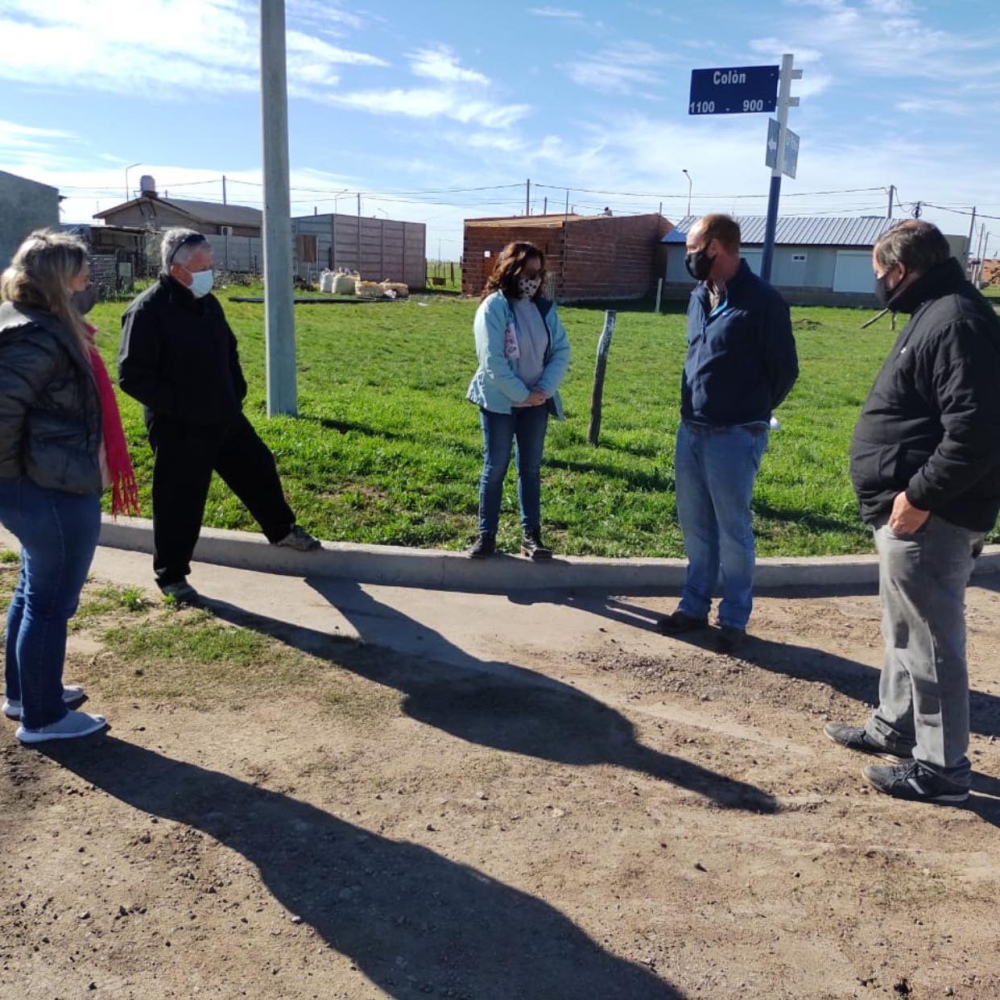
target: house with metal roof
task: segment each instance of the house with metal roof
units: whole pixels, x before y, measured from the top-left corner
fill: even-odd
[[[869,217],[786,217],[778,219],[770,280],[792,305],[842,305],[868,307],[874,304],[871,258],[872,248],[880,234],[903,219]],[[686,298],[693,284],[684,266],[686,234],[699,217],[687,216],[662,240],[667,249],[664,290],[665,298]],[[740,226],[742,239],[741,254],[755,273],[760,273],[767,218],[762,217],[734,217]],[[967,241],[965,236],[947,236],[955,255],[963,260]]]
[[[157,192],[153,178],[145,174],[140,181],[140,197],[95,214],[94,218],[103,220],[107,225],[139,228],[160,231],[173,227],[191,228],[207,235],[224,235],[240,237],[260,237],[262,230],[262,213],[260,209],[246,206],[194,200],[170,198]]]

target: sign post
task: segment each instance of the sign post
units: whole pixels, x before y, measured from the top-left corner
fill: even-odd
[[[788,108],[798,106],[799,99],[790,95],[792,79],[801,79],[803,71],[793,69],[794,56],[786,53],[782,58],[777,106],[777,122],[769,123],[769,131],[766,163],[771,166],[772,173],[770,185],[760,277],[766,281],[770,280],[773,257],[782,174],[787,173],[794,178],[796,170],[799,141],[798,136],[787,129]],[[771,142],[775,143],[773,163],[771,161]]]

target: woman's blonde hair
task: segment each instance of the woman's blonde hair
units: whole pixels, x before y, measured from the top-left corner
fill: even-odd
[[[0,277],[0,300],[52,313],[77,338],[85,357],[89,357],[89,334],[80,314],[72,303],[70,285],[87,263],[88,253],[85,244],[74,235],[41,228],[31,233],[18,248],[9,266]]]

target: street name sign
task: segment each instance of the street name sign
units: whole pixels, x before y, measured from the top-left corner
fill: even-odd
[[[793,179],[796,175],[799,146],[799,136],[791,130],[786,127],[784,154],[781,173]],[[766,166],[773,169],[777,161],[780,127],[779,122],[774,119],[769,119],[769,123],[765,162]]]
[[[743,67],[693,70],[691,78],[689,114],[694,115],[775,112],[777,105],[777,96],[780,66],[753,66]]]

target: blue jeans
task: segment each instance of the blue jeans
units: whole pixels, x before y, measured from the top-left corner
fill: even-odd
[[[523,531],[539,530],[540,523],[541,463],[548,420],[548,406],[544,405],[514,408],[509,415],[479,409],[483,436],[484,465],[480,483],[479,516],[479,532],[496,533],[499,522],[504,482],[515,440],[517,445],[518,498]]]
[[[80,495],[40,487],[27,478],[0,481],[0,522],[17,537],[22,546],[20,576],[8,611],[5,650],[6,697],[22,701],[22,725],[31,730],[57,722],[68,713],[62,699],[62,678],[66,646],[68,620],[75,613],[96,547],[100,529],[100,496]]]
[[[751,612],[755,553],[751,508],[753,487],[768,440],[768,431],[765,425],[741,425],[713,428],[682,422],[677,434],[675,464],[677,513],[684,539],[689,564],[678,610],[694,618],[707,618],[721,569],[722,597],[718,612],[719,624],[745,629]]]

